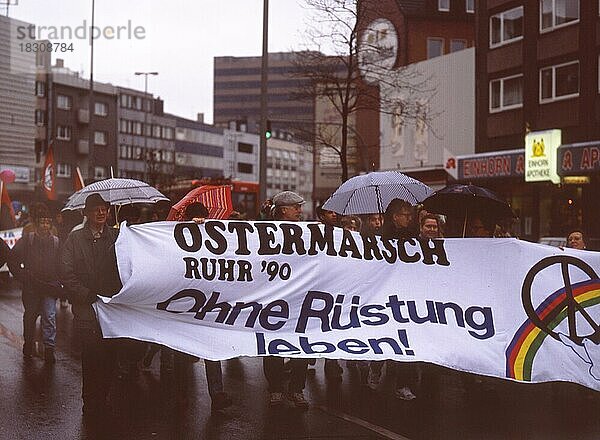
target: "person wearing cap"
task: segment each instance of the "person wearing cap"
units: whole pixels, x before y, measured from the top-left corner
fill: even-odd
[[[44,347],[44,357],[46,364],[55,364],[55,353],[56,327],[56,298],[60,295],[62,286],[58,280],[60,254],[59,241],[58,237],[52,233],[52,217],[46,205],[38,204],[32,214],[34,229],[30,232],[24,233],[22,237],[15,245],[11,251],[8,263],[10,270],[14,277],[22,283],[22,300],[24,308],[23,321],[23,355],[25,360],[31,360],[34,353],[37,316],[41,316],[42,332]]]
[[[274,219],[284,221],[301,221],[302,215],[302,205],[306,203],[303,197],[296,193],[291,191],[282,191],[274,196],[272,200],[273,204],[272,209]]]
[[[97,192],[87,197],[83,211],[88,220],[83,227],[70,233],[63,248],[61,277],[71,303],[74,317],[74,330],[79,336],[81,347],[83,412],[85,417],[97,417],[107,413],[107,398],[116,361],[111,341],[103,339],[99,323],[92,307],[98,295],[111,296],[120,290],[121,286],[116,263],[115,246],[118,230],[107,226],[109,205]]]
[[[284,405],[283,385],[284,379],[284,357],[267,356],[263,358],[263,370],[268,383],[268,387],[270,395],[269,404],[274,407]],[[300,221],[302,214],[302,206],[305,202],[303,198],[295,192],[289,191],[284,191],[277,194],[273,197],[273,219],[277,221],[286,221],[291,222]],[[306,399],[303,393],[305,385],[309,359],[294,358],[289,361],[288,365],[290,368],[290,378],[288,388],[288,397],[294,406],[301,408],[307,408],[309,403]]]

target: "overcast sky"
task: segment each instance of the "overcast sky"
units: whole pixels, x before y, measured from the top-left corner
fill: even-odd
[[[212,122],[213,56],[260,56],[262,49],[262,0],[96,0],[95,25],[100,28],[126,26],[133,31],[139,26],[138,33],[145,38],[130,38],[123,30],[120,39],[95,39],[94,74],[96,80],[144,90],[143,77],[134,77],[134,71],[159,71],[159,77],[149,77],[149,91],[165,100],[165,111],[194,119],[197,112],[204,112],[206,122]],[[87,27],[91,24],[91,0],[18,0],[18,5],[10,8],[10,17],[51,28],[41,31],[49,37],[54,28],[68,26],[74,29],[87,21]],[[271,0],[269,15],[269,52],[301,49],[306,18],[310,14],[302,7],[302,0]],[[51,41],[73,43],[73,51],[52,57],[64,58],[66,66],[89,77],[90,53],[88,41],[74,37],[70,39]]]

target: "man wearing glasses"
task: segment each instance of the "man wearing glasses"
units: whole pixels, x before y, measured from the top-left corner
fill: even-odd
[[[74,329],[81,341],[81,351],[83,390],[83,412],[86,417],[96,417],[107,413],[107,398],[115,362],[114,352],[109,341],[102,338],[102,333],[92,306],[98,295],[111,296],[120,290],[120,280],[118,275],[114,245],[117,237],[118,230],[107,226],[107,220],[109,205],[97,192],[87,196],[83,212],[88,219],[83,228],[70,232],[64,247],[62,258],[62,280],[71,303],[74,316]]]

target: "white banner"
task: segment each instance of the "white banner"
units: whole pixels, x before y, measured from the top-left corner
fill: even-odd
[[[424,361],[475,373],[530,382],[559,380],[576,382],[600,391],[600,278],[600,253],[559,249],[512,239],[453,239],[434,241],[389,241],[310,223],[208,221],[204,224],[163,222],[122,228],[117,243],[118,266],[124,288],[114,297],[95,302],[104,337],[128,337],[158,343],[211,360],[265,355],[373,360]]]

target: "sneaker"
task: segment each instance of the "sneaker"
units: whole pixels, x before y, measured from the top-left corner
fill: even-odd
[[[212,400],[211,405],[211,411],[213,412],[217,411],[222,410],[232,405],[232,400],[228,393],[224,392],[217,392]]]
[[[309,403],[304,396],[305,395],[301,392],[297,393],[291,393],[289,397],[289,399],[294,405],[295,406],[300,408],[304,408],[308,407]]]
[[[416,397],[408,387],[404,387],[397,389],[395,392],[395,397],[399,399],[409,401],[415,399]]]
[[[279,406],[283,405],[284,402],[283,393],[279,392],[271,392],[270,394],[269,405],[272,406]]]
[[[381,379],[381,373],[377,373],[375,372],[371,369],[370,368],[368,373],[367,380],[367,385],[370,389],[374,390],[379,386]]]
[[[54,347],[45,346],[44,355],[45,363],[48,364],[55,364],[56,362],[55,351]]]

